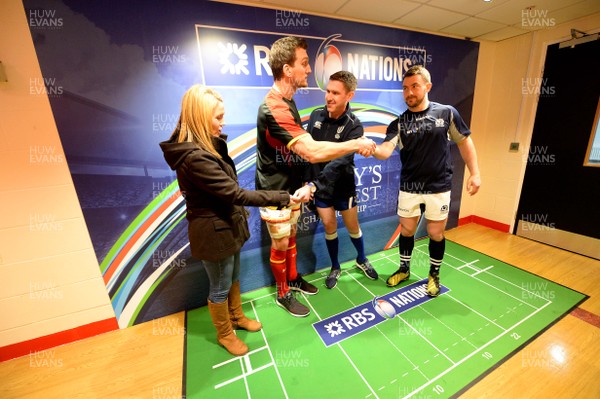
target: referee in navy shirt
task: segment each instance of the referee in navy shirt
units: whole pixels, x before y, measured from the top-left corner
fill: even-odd
[[[308,166],[306,180],[315,186],[314,198],[316,207],[325,229],[326,246],[332,263],[331,269],[325,283],[328,289],[334,288],[341,273],[341,268],[338,258],[337,212],[339,211],[349,234],[351,241],[357,252],[356,265],[368,278],[373,280],[378,279],[378,275],[365,255],[363,237],[358,220],[356,188],[354,169],[354,153],[350,153],[327,162],[314,163]],[[357,78],[349,71],[338,71],[330,76],[326,89],[326,105],[312,111],[307,128],[315,141],[320,142],[342,142],[363,137],[364,131],[362,123],[350,110],[349,103],[353,97],[357,86]]]

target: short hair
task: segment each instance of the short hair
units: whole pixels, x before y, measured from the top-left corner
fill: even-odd
[[[221,157],[216,150],[212,141],[212,120],[215,110],[219,103],[223,102],[222,98],[219,93],[212,89],[202,85],[196,84],[189,88],[184,95],[182,101],[181,112],[178,125],[173,133],[178,143],[185,142],[191,142],[219,157]]]
[[[293,36],[288,36],[279,39],[272,44],[269,56],[269,63],[273,74],[274,80],[279,80],[283,78],[283,68],[285,64],[292,66],[296,60],[296,49],[299,48],[308,49],[308,44],[304,39]]]
[[[342,82],[345,88],[348,92],[355,91],[357,87],[357,80],[355,76],[352,72],[342,70],[334,73],[329,78],[329,80],[339,81]]]
[[[431,83],[431,76],[428,70],[424,67],[420,65],[415,65],[408,69],[405,73],[403,77],[403,79],[408,77],[417,75],[421,75],[425,83]]]

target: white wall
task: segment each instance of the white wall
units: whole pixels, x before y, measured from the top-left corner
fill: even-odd
[[[8,81],[0,84],[0,312],[0,348],[9,345],[101,321],[115,318],[100,272],[71,178],[47,96],[44,92],[42,76],[35,52],[24,9],[20,0],[2,0],[0,7],[0,60],[4,66]]]
[[[574,28],[589,33],[600,31],[600,13],[578,20],[495,43],[481,43],[474,100],[474,106],[471,126],[478,154],[483,183],[482,188],[476,196],[469,198],[465,193],[461,207],[460,218],[474,215],[510,226],[511,232],[515,220],[531,139],[537,105],[537,95],[530,94],[534,82],[541,81],[547,46],[570,38],[570,29]],[[510,142],[520,142],[519,152],[509,152]]]

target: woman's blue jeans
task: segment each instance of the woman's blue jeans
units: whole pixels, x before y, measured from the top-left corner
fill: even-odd
[[[215,262],[204,260],[202,262],[208,276],[209,282],[209,294],[208,299],[214,303],[222,303],[227,299],[232,283],[239,279],[240,259],[240,252],[238,251],[237,253],[224,259]]]

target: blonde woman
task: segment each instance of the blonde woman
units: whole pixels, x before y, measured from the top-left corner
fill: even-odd
[[[232,355],[241,356],[248,352],[248,347],[234,334],[233,329],[240,328],[250,331],[259,331],[262,327],[261,323],[247,318],[242,311],[240,295],[239,270],[240,264],[240,249],[250,236],[247,221],[247,212],[244,206],[276,206],[281,207],[297,203],[297,198],[284,191],[257,191],[245,190],[239,187],[235,165],[228,153],[226,137],[222,132],[224,124],[224,106],[222,98],[216,91],[202,85],[194,85],[183,96],[181,113],[178,126],[168,141],[160,143],[165,158],[171,169],[176,171],[179,187],[186,201],[189,239],[192,256],[202,261],[209,279],[208,308],[217,332],[217,339]]]

